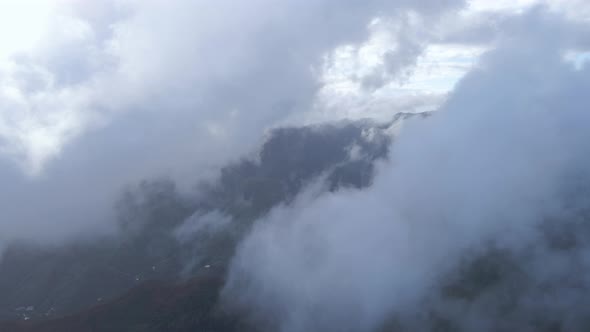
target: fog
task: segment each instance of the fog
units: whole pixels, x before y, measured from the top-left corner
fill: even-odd
[[[1,16],[0,30],[20,30],[19,39],[0,35],[0,248],[17,241],[62,247],[52,260],[72,274],[56,281],[64,286],[83,274],[91,280],[118,280],[117,273],[130,280],[94,289],[111,295],[127,290],[153,275],[175,278],[205,269],[224,283],[218,306],[259,330],[280,331],[476,330],[497,331],[582,330],[586,324],[590,298],[588,204],[590,197],[589,114],[590,68],[590,7],[582,1],[501,1],[419,0],[312,0],[197,1],[129,0],[44,2],[33,16],[33,4],[24,0],[5,7],[22,16],[22,22]],[[112,237],[103,243],[114,248],[88,247],[85,256],[70,255],[68,244],[115,234],[125,226],[115,208],[123,197],[129,205],[128,247]],[[346,186],[328,182],[338,166],[355,163],[361,179]],[[74,303],[93,303],[96,293],[70,295],[60,304],[69,311]],[[48,256],[13,251],[13,267],[24,257],[33,261]],[[78,257],[100,257],[101,265],[87,267]],[[30,299],[43,298],[40,283],[30,286]],[[435,110],[427,116],[405,116],[423,110]],[[220,179],[219,187],[198,186]],[[294,124],[313,126],[277,130]],[[370,170],[370,179],[363,178],[363,166]],[[369,118],[352,124],[338,121]],[[54,267],[39,269],[51,276]],[[59,289],[47,293],[59,299]],[[379,137],[370,145],[371,132]],[[128,262],[137,263],[122,273]],[[186,258],[185,267],[176,264]]]
[[[3,214],[0,232],[2,241],[13,239],[56,241],[85,232],[108,232],[113,228],[111,207],[124,187],[145,178],[168,175],[188,188],[198,179],[212,177],[223,163],[240,157],[260,143],[266,129],[285,122],[293,115],[310,111],[321,82],[319,74],[324,56],[337,46],[363,42],[368,36],[368,24],[376,17],[396,17],[411,11],[434,21],[443,11],[458,8],[460,1],[311,1],[257,1],[251,2],[218,1],[213,7],[205,1],[112,1],[99,2],[75,1],[43,4],[38,17],[32,15],[34,6],[27,2],[9,2],[6,9],[23,14],[21,26],[39,39],[32,47],[13,50],[2,58],[0,116],[0,177],[4,186],[0,199]]]
[[[584,314],[574,309],[587,302],[588,262],[586,240],[581,240],[566,252],[547,244],[545,227],[564,232],[584,233],[583,225],[572,226],[587,207],[589,120],[587,91],[590,87],[588,65],[578,69],[563,60],[564,50],[586,47],[587,27],[569,23],[540,7],[508,20],[497,37],[497,44],[458,85],[441,108],[433,116],[408,123],[394,142],[391,161],[381,165],[372,187],[361,191],[344,191],[326,194],[314,200],[313,190],[294,205],[277,208],[259,222],[241,245],[233,263],[224,294],[229,304],[254,316],[257,324],[282,331],[371,331],[394,323],[405,325],[411,330],[430,330],[433,312],[440,312],[458,328],[470,330],[538,330],[534,317],[540,321],[564,318],[563,330],[579,330]],[[497,288],[471,301],[443,297],[444,289],[453,273],[464,264],[495,251],[501,251],[515,265],[502,271],[506,276]],[[502,317],[503,294],[514,297],[513,313]],[[522,271],[525,282],[521,287],[511,269]],[[575,286],[565,280],[575,270]],[[550,291],[537,290],[537,285],[545,285]]]

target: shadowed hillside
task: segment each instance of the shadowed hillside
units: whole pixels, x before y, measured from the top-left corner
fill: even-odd
[[[106,237],[54,248],[17,243],[10,246],[0,262],[0,319],[36,320],[61,316],[100,304],[148,280],[158,280],[170,282],[201,275],[207,265],[222,269],[233,254],[234,246],[251,223],[278,204],[289,204],[305,186],[312,182],[325,181],[325,187],[332,191],[344,187],[362,188],[370,184],[376,160],[386,158],[391,138],[385,134],[386,127],[381,128],[367,121],[343,124],[273,130],[255,159],[245,159],[222,168],[218,181],[198,184],[195,194],[181,194],[173,181],[166,179],[147,180],[127,190],[117,204],[121,233],[116,237]],[[183,224],[207,215],[213,224],[222,224],[223,220],[231,219],[231,228],[214,234],[183,233]],[[356,155],[351,157],[352,149]]]

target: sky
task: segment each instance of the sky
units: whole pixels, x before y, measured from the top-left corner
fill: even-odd
[[[413,112],[439,110],[467,74],[479,66],[482,58],[505,38],[506,27],[517,27],[521,17],[538,6],[564,19],[560,32],[576,38],[563,47],[565,61],[581,71],[588,56],[588,43],[582,31],[590,18],[590,6],[583,0],[553,1],[370,0],[361,2],[350,0],[297,1],[293,0],[216,1],[214,5],[207,1],[119,0],[7,0],[0,2],[0,179],[4,188],[0,194],[0,208],[4,213],[0,226],[0,242],[19,238],[55,241],[92,229],[109,230],[113,203],[122,187],[144,178],[166,175],[188,184],[213,172],[218,166],[257,147],[265,131],[276,126],[364,118],[387,120],[399,111]]]

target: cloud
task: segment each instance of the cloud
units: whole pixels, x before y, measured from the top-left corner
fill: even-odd
[[[260,0],[247,2],[219,1],[213,6],[205,1],[155,1],[112,0],[98,3],[83,1],[59,1],[47,6],[41,28],[29,37],[22,35],[23,42],[3,53],[0,60],[0,178],[6,186],[0,205],[4,213],[0,231],[4,239],[25,238],[57,239],[91,229],[112,229],[112,203],[123,185],[148,177],[164,175],[178,179],[185,187],[218,165],[254,147],[265,130],[311,109],[322,83],[318,76],[325,55],[342,45],[352,45],[364,42],[369,34],[367,27],[374,18],[402,17],[409,11],[425,20],[438,17],[442,11],[459,8],[463,2],[458,0],[436,1],[343,1],[327,0],[302,2],[290,0],[274,1]],[[30,8],[23,5],[15,12],[34,27]]]
[[[542,293],[527,294],[518,314],[543,308],[556,308],[556,316],[582,300],[577,296],[565,296],[566,288],[554,285],[577,265],[585,278],[588,266],[583,244],[571,260],[545,243],[543,227],[561,228],[559,221],[580,216],[588,189],[587,122],[588,64],[578,58],[589,50],[588,7],[581,1],[556,1],[539,8],[538,1],[499,2],[491,9],[479,0],[464,8],[462,1],[407,0],[217,1],[114,0],[99,2],[61,0],[32,13],[31,2],[10,2],[15,19],[1,10],[1,31],[24,31],[19,37],[0,32],[3,42],[0,48],[0,179],[5,189],[0,192],[0,246],[15,239],[62,241],[65,236],[113,230],[112,205],[124,184],[157,175],[173,176],[184,188],[222,163],[252,149],[267,129],[291,121],[315,122],[368,116],[384,118],[400,110],[441,110],[430,118],[411,120],[396,139],[391,162],[382,164],[372,188],[321,195],[311,191],[289,207],[280,207],[258,222],[233,261],[224,295],[272,330],[372,330],[387,324],[392,315],[404,322],[447,304],[449,317],[465,317],[461,324],[472,330],[494,329],[494,301],[477,300],[471,307],[436,297],[441,285],[464,260],[476,259],[491,247],[511,252],[534,276],[530,285],[552,284],[560,300],[547,305]],[[194,233],[225,216],[214,214],[195,215],[180,232]],[[525,323],[515,317],[511,331]],[[577,310],[568,326],[576,326]]]
[[[588,27],[564,19],[562,15],[537,7],[511,19],[500,28],[497,43],[458,84],[440,110],[427,119],[415,119],[405,126],[393,145],[392,161],[382,166],[372,187],[364,191],[328,193],[315,200],[304,197],[294,206],[280,207],[258,222],[241,246],[232,264],[224,294],[227,303],[252,316],[255,322],[272,330],[290,331],[317,330],[369,331],[381,328],[396,318],[412,330],[428,330],[431,320],[427,319],[437,305],[426,300],[436,298],[447,277],[464,261],[478,258],[494,248],[519,256],[516,263],[531,278],[531,294],[516,299],[515,316],[504,321],[498,297],[454,307],[458,325],[469,330],[497,330],[502,326],[512,330],[536,330],[530,317],[543,317],[544,312],[552,313],[573,329],[581,314],[569,311],[581,299],[567,296],[572,291],[562,284],[563,274],[551,271],[568,271],[579,264],[585,272],[587,259],[568,260],[567,254],[548,254],[542,229],[547,222],[558,229],[580,213],[588,193],[589,160],[585,152],[590,138],[587,126],[590,115],[587,110],[590,76],[588,65],[578,69],[563,60],[563,51],[580,46]],[[559,305],[534,301],[546,295],[541,285],[549,280]],[[542,266],[545,257],[552,257],[552,266]],[[578,252],[583,258],[586,246],[582,244]],[[585,274],[577,280],[587,287]],[[580,198],[579,204],[571,201],[572,194]],[[532,247],[536,255],[527,256]]]

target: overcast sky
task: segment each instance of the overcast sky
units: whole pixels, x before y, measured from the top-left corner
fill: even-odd
[[[378,0],[287,0],[221,1],[160,0],[5,0],[0,2],[0,180],[4,186],[0,194],[0,242],[15,238],[58,239],[93,227],[110,218],[110,207],[121,187],[144,177],[167,175],[188,182],[221,164],[256,147],[269,127],[286,124],[362,118],[387,119],[399,111],[437,110],[448,98],[462,78],[480,65],[481,57],[502,43],[524,16],[544,1]],[[543,10],[558,16],[563,23],[556,33],[569,41],[558,47],[565,64],[581,69],[588,57],[590,4],[582,0],[547,1]]]

